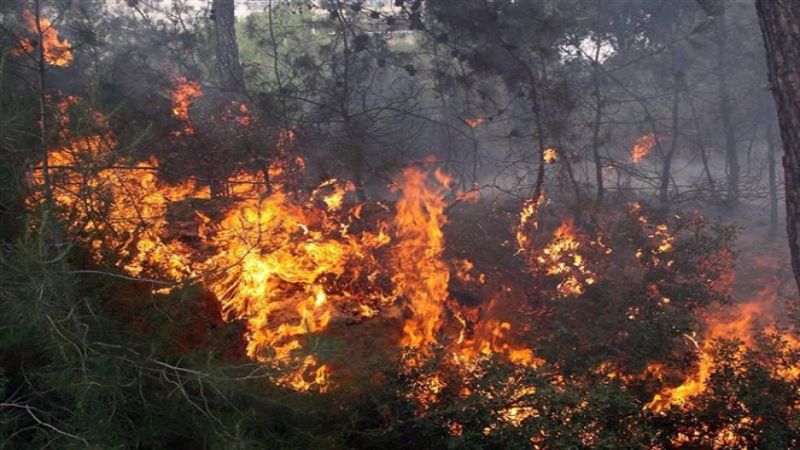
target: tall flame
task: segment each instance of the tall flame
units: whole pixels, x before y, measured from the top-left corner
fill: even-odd
[[[397,202],[394,223],[396,228],[397,240],[395,244],[392,261],[393,275],[392,280],[399,291],[408,300],[413,316],[406,321],[403,331],[402,345],[421,349],[427,344],[436,342],[436,332],[443,309],[443,303],[448,295],[449,271],[442,255],[444,248],[444,237],[441,226],[447,221],[444,213],[445,205],[442,194],[450,185],[451,179],[437,170],[433,182],[425,171],[415,168],[408,168],[403,173],[402,198]]]
[[[543,192],[537,199],[529,199],[524,202],[522,209],[519,215],[519,221],[515,231],[515,236],[519,252],[526,251],[530,241],[529,233],[538,230],[538,223],[537,214],[539,210],[547,201],[547,198]]]

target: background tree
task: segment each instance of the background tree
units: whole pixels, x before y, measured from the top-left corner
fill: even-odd
[[[245,92],[245,81],[239,57],[239,49],[236,38],[236,20],[234,15],[235,7],[233,0],[216,0],[212,1],[211,18],[214,24],[214,35],[216,47],[216,64],[222,89],[237,92]]]

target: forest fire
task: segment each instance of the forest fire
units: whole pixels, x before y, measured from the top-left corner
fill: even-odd
[[[456,9],[441,1],[272,2],[263,9],[216,0],[203,7],[182,1],[164,9],[145,2],[14,2],[0,9],[0,107],[0,233],[0,442],[2,447],[135,448],[702,448],[800,448],[800,275],[794,158],[779,142],[794,139],[786,99],[777,94],[777,120],[763,84],[785,92],[794,52],[771,57],[770,74],[744,63],[783,44],[773,36],[766,48],[752,33],[763,9],[732,2],[676,2],[674,15],[645,2],[464,2]],[[765,26],[784,27],[788,12],[773,13]]]
[[[175,240],[168,213],[172,206],[188,200],[209,201],[209,188],[190,181],[174,186],[159,180],[159,162],[154,158],[125,166],[112,158],[116,142],[101,116],[93,114],[98,134],[73,138],[67,130],[70,109],[81,106],[80,98],[66,97],[60,102],[62,133],[66,148],[51,150],[49,164],[57,178],[55,201],[77,227],[70,232],[87,237],[99,262],[105,257],[100,244],[118,249],[118,267],[131,276],[168,276],[172,281],[199,280],[216,296],[227,319],[245,321],[246,355],[279,371],[274,382],[298,391],[328,392],[335,387],[337,368],[314,355],[310,337],[325,333],[350,313],[369,321],[381,316],[381,309],[403,301],[409,310],[398,345],[411,350],[405,362],[412,373],[423,366],[433,347],[443,344],[452,356],[448,364],[465,379],[481,374],[480,361],[499,357],[516,366],[536,368],[548,363],[531,348],[515,344],[513,321],[491,317],[504,301],[494,298],[485,303],[487,317],[477,316],[453,302],[450,292],[451,269],[460,282],[482,286],[486,279],[468,259],[449,266],[444,258],[445,196],[453,180],[439,169],[431,172],[410,166],[395,181],[398,197],[391,217],[364,224],[363,204],[348,200],[354,185],[329,178],[307,193],[284,190],[278,170],[273,173],[273,191],[267,192],[257,173],[239,172],[235,177],[231,197],[220,210],[196,209],[198,244]],[[555,297],[580,297],[601,279],[588,255],[609,259],[614,252],[598,236],[594,241],[566,219],[547,237],[536,217],[547,204],[544,198],[523,204],[515,230],[518,245],[532,272],[556,280]],[[696,349],[699,361],[679,386],[664,386],[645,407],[660,414],[673,406],[689,408],[694,397],[703,393],[716,366],[709,352],[718,339],[737,338],[752,346],[754,318],[770,309],[775,298],[706,311],[703,338],[684,336]],[[647,245],[635,252],[644,267],[669,268],[677,240],[665,222],[653,225],[638,203],[632,203],[628,214],[642,228]],[[436,372],[421,376],[410,394],[424,411],[438,402],[447,388],[465,383]],[[538,408],[523,404],[498,411],[500,422],[517,427],[539,415]],[[174,114],[188,123],[188,105],[200,92],[181,82],[172,96]],[[510,397],[535,395],[535,388],[522,386],[508,391]],[[106,161],[94,169],[75,171],[74,167],[84,160]],[[796,367],[781,370],[780,377],[797,379]],[[39,186],[44,181],[36,171],[33,182]],[[107,211],[102,222],[94,211]],[[455,318],[456,335],[447,323]],[[100,204],[106,197],[112,200],[106,207]],[[622,376],[629,383],[638,378]],[[491,434],[497,424],[484,430]],[[784,336],[796,345],[792,335]]]
[[[132,276],[166,274],[176,282],[195,276],[207,281],[229,317],[247,320],[247,354],[255,359],[294,369],[281,381],[299,390],[327,388],[329,369],[310,354],[295,362],[305,336],[326,330],[337,310],[336,303],[357,301],[359,308],[373,311],[402,298],[407,299],[411,314],[403,326],[403,336],[399,344],[425,355],[430,345],[437,343],[447,299],[450,270],[441,255],[444,249],[445,195],[453,179],[438,170],[430,173],[417,168],[409,168],[397,179],[398,199],[392,221],[375,223],[372,231],[349,233],[350,224],[361,215],[361,203],[344,210],[344,197],[353,190],[352,184],[329,179],[313,190],[304,203],[298,193],[275,190],[266,196],[256,174],[241,173],[234,179],[245,188],[234,188],[233,194],[237,196],[216,221],[209,218],[208,211],[196,211],[201,220],[198,233],[205,241],[197,248],[172,238],[167,215],[170,205],[190,199],[210,199],[208,188],[191,181],[174,187],[158,180],[159,163],[155,158],[125,167],[110,158],[117,141],[106,131],[87,139],[69,138],[76,144],[50,152],[50,167],[60,175],[56,199],[59,207],[77,218],[72,222],[83,227],[71,232],[92,237],[93,247],[112,244],[120,254],[119,266]],[[529,348],[514,349],[501,340],[511,323],[491,321],[483,322],[476,338],[464,341],[459,356],[504,354],[514,363],[533,364],[536,360]],[[181,81],[173,95],[173,115],[188,122],[188,106],[199,93],[196,85]],[[561,274],[565,265],[557,260],[560,247],[577,248],[569,244],[565,225],[556,232],[556,243],[543,253],[554,259],[550,273]],[[376,280],[381,278],[392,281],[393,289],[357,292],[359,279]],[[82,173],[72,170],[78,161],[85,159],[106,159],[111,167]],[[375,251],[386,246],[390,254],[388,267],[380,265]],[[87,196],[97,202],[109,195],[111,209],[78,201]],[[107,221],[99,222],[94,210],[109,210]],[[63,105],[62,125],[68,125],[67,102]],[[37,184],[44,182],[38,171],[33,181]],[[78,99],[70,98],[69,105],[80,104]],[[577,268],[581,257],[572,254]],[[105,122],[98,117],[98,128]]]

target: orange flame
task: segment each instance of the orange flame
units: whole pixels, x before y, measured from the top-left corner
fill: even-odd
[[[445,222],[443,194],[452,180],[438,170],[434,173],[436,182],[431,181],[428,174],[417,168],[408,168],[403,172],[402,195],[396,206],[395,224],[398,241],[394,244],[393,273],[392,280],[399,291],[408,301],[413,316],[405,322],[401,344],[415,348],[423,348],[427,344],[436,342],[436,332],[443,309],[443,303],[448,295],[449,272],[442,256],[444,248],[444,237],[441,227]]]
[[[560,276],[563,280],[558,284],[557,291],[561,297],[581,295],[587,286],[595,283],[596,275],[586,267],[585,259],[579,250],[583,244],[579,242],[575,228],[571,221],[564,221],[554,232],[553,239],[536,258],[536,262],[542,267],[547,275]]]
[[[515,235],[517,243],[518,249],[521,252],[526,250],[530,241],[529,234],[530,231],[536,231],[538,228],[538,222],[536,218],[538,211],[547,201],[547,197],[543,194],[537,199],[529,199],[524,202],[522,209],[519,215],[519,221],[515,231]]]
[[[551,164],[557,161],[558,157],[557,149],[553,148],[546,148],[543,154],[543,159],[545,163]]]
[[[495,354],[504,356],[513,363],[525,366],[537,367],[544,363],[542,359],[536,356],[532,349],[516,346],[511,343],[510,334],[512,327],[511,322],[494,319],[489,319],[482,322],[476,333],[476,338],[463,341],[461,348],[454,356],[459,363],[469,365],[477,358],[481,356],[485,357]],[[495,302],[491,300],[490,307]]]
[[[691,399],[705,391],[707,382],[714,369],[714,362],[709,352],[715,341],[721,339],[739,339],[747,346],[752,346],[754,342],[754,335],[757,330],[757,318],[766,316],[771,309],[776,299],[770,287],[766,287],[761,291],[759,299],[749,302],[737,304],[726,308],[719,306],[705,313],[706,332],[701,345],[692,337],[686,336],[697,349],[699,357],[697,366],[694,372],[685,379],[683,383],[678,386],[665,388],[655,395],[651,402],[647,404],[646,408],[658,412],[663,411],[673,406],[687,406],[691,404]],[[779,373],[783,378],[792,379],[800,375],[800,370],[793,368]],[[792,346],[799,349],[797,338],[787,333],[780,336]],[[765,331],[775,331],[768,327]]]
[[[170,94],[172,105],[172,113],[174,117],[183,123],[183,127],[180,131],[176,131],[174,135],[190,135],[194,133],[194,129],[191,125],[189,111],[191,106],[195,99],[203,95],[200,84],[194,81],[190,81],[185,77],[178,77],[174,79],[175,84],[175,88]]]
[[[659,137],[656,133],[648,133],[636,139],[631,150],[631,159],[634,164],[637,164],[643,160],[651,151],[658,141]]]
[[[76,97],[63,98],[54,109],[63,146],[49,152],[56,204],[75,238],[86,241],[98,261],[111,261],[133,277],[157,274],[177,281],[198,280],[218,299],[227,320],[239,320],[244,325],[247,356],[277,369],[276,382],[291,389],[325,391],[335,386],[335,364],[314,350],[312,337],[331,333],[335,325],[355,316],[365,321],[403,299],[411,314],[403,322],[400,344],[414,350],[405,367],[416,369],[434,344],[445,343],[448,368],[465,379],[480,372],[478,362],[499,356],[520,368],[541,366],[545,362],[520,337],[529,333],[529,324],[502,317],[495,311],[470,309],[449,296],[450,270],[460,282],[487,289],[486,278],[469,259],[444,261],[445,196],[453,180],[441,171],[428,172],[414,167],[406,169],[397,180],[400,195],[393,212],[385,205],[378,220],[371,205],[349,203],[353,185],[336,179],[325,180],[310,193],[275,183],[268,193],[264,173],[242,170],[229,178],[231,202],[223,206],[206,202],[193,215],[200,243],[188,244],[175,234],[169,213],[178,202],[194,198],[209,199],[209,188],[190,181],[174,185],[165,183],[159,176],[159,161],[153,158],[140,163],[115,155],[116,140],[99,114],[93,114],[98,131],[83,137],[69,134],[69,109],[80,105]],[[592,255],[611,252],[598,237],[593,242],[570,221],[564,221],[551,234],[542,234],[544,245],[533,249],[539,211],[547,199],[543,196],[524,203],[516,230],[517,244],[537,274],[558,282],[555,291],[558,297],[579,296],[599,278]],[[700,351],[696,370],[679,386],[663,388],[646,407],[658,412],[673,405],[690,405],[692,397],[702,392],[714,369],[709,350],[715,338],[738,336],[750,344],[755,315],[767,308],[767,300],[737,306],[733,320],[709,311],[702,343],[687,335]],[[638,204],[630,205],[633,221],[648,232],[638,256],[642,262],[655,264],[679,251],[667,223],[650,223]],[[512,400],[497,412],[498,420],[518,427],[541,412],[530,403],[514,401],[536,392],[511,375],[498,395]],[[431,404],[454,386],[465,396],[476,386],[458,385],[445,370],[419,377],[413,395],[422,405]],[[188,125],[191,102],[201,94],[199,85],[182,79],[173,96],[173,115]],[[276,143],[283,154],[270,168],[288,173],[293,164],[302,170],[305,162],[288,153],[295,144],[295,131],[280,130]],[[622,382],[630,380],[607,364],[597,369]],[[462,325],[457,335],[442,323],[451,316]],[[798,369],[781,367],[780,377],[798,377]],[[32,182],[42,184],[41,174],[34,170]],[[105,260],[110,246],[115,259]],[[462,433],[457,422],[451,432]]]
[[[180,280],[192,274],[185,246],[179,242],[168,244],[161,238],[167,234],[168,226],[166,212],[169,204],[188,198],[207,196],[207,190],[199,189],[192,180],[176,185],[168,185],[157,178],[158,162],[154,157],[146,162],[133,163],[118,160],[113,153],[117,139],[105,127],[105,120],[98,112],[91,113],[100,132],[82,137],[73,137],[68,128],[69,123],[68,108],[79,103],[78,97],[69,96],[59,100],[55,108],[60,137],[64,142],[63,147],[48,152],[48,163],[51,170],[53,197],[57,207],[67,215],[70,233],[87,239],[96,258],[102,261],[104,249],[113,249],[120,257],[115,263],[132,275],[139,276],[150,269],[167,274],[173,279]],[[35,187],[43,185],[43,176],[37,168],[32,174],[31,182]],[[35,194],[31,200],[38,201],[41,197]]]
[[[58,67],[68,67],[73,60],[73,56],[69,40],[59,38],[57,29],[51,23],[48,19],[39,17],[39,27],[41,30],[44,59],[47,64]],[[36,47],[33,40],[26,38],[22,38],[18,43],[18,47],[14,51],[15,55],[29,54],[33,52]],[[27,31],[33,35],[38,34],[35,16],[32,12],[25,10],[23,16]]]
[[[464,123],[471,128],[475,128],[479,126],[485,122],[485,118],[483,117],[474,117],[476,118],[472,118],[464,119]]]

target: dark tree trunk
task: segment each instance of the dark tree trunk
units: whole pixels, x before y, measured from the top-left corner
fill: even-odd
[[[602,116],[602,108],[603,104],[600,94],[600,80],[599,76],[600,64],[600,50],[601,46],[599,39],[595,39],[595,45],[596,47],[593,64],[593,96],[595,100],[595,112],[592,136],[592,150],[595,166],[596,188],[597,189],[596,198],[597,204],[602,204],[605,191],[603,173],[603,166],[600,151],[600,123]]]
[[[778,225],[778,186],[776,168],[776,146],[775,141],[774,118],[770,110],[766,129],[766,133],[768,165],[769,185],[770,213],[770,234],[774,236]]]
[[[533,102],[533,108],[535,115],[535,119],[538,148],[538,163],[535,183],[533,189],[531,198],[538,200],[543,194],[545,171],[544,153],[546,148],[545,146],[544,127],[542,117],[543,112],[539,101],[535,78],[531,77],[531,95]]]
[[[682,82],[680,75],[676,73],[674,77],[673,95],[671,111],[671,126],[670,147],[663,157],[662,170],[659,191],[659,200],[662,205],[667,205],[669,202],[669,185],[671,178],[671,166],[672,160],[677,150],[677,144],[679,120],[679,110],[680,90]]]
[[[755,0],[761,27],[764,36],[770,80],[778,114],[779,125],[784,149],[783,166],[784,164],[787,228],[792,266],[795,278],[800,289],[800,3],[796,0]]]
[[[705,146],[702,129],[698,116],[691,100],[691,96],[689,96],[689,106],[691,110],[693,124],[696,136],[696,142],[703,166],[706,177],[708,182],[712,197],[715,196],[716,189],[714,180],[710,169],[708,157]]]
[[[727,27],[725,19],[725,7],[724,2],[720,2],[720,10],[716,18],[717,24],[717,45],[718,63],[717,70],[720,106],[720,110],[725,140],[725,152],[728,169],[727,178],[727,200],[730,206],[736,206],[739,201],[739,179],[740,171],[734,126],[732,122],[732,109],[728,73],[729,69],[728,64],[727,33]]]
[[[42,157],[42,173],[45,191],[45,197],[48,209],[53,209],[53,193],[50,179],[49,166],[47,108],[46,77],[46,69],[44,45],[40,45],[44,41],[41,18],[41,6],[39,0],[34,0],[35,29],[38,41],[37,50],[38,54],[36,59],[38,72],[39,130],[40,134],[39,137],[40,150]]]
[[[223,90],[238,92],[244,92],[244,77],[239,58],[235,29],[234,0],[213,0],[212,6],[215,29],[217,67],[221,86]]]

